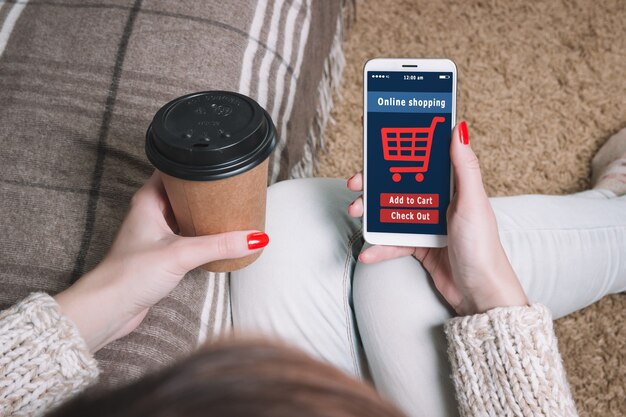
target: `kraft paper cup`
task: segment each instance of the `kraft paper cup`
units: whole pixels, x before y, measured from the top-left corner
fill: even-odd
[[[165,188],[182,236],[210,235],[235,230],[264,230],[267,186],[268,158],[276,144],[275,128],[269,115],[251,98],[237,93],[221,91],[210,91],[186,95],[172,101],[164,106],[156,113],[146,135],[146,153],[148,158],[161,173]],[[261,252],[238,259],[216,261],[201,266],[206,270],[216,272],[227,272],[240,269],[250,264],[260,256]]]

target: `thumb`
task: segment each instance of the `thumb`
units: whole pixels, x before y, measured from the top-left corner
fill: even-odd
[[[452,164],[454,169],[455,189],[459,199],[472,198],[486,196],[482,180],[479,163],[478,159],[469,144],[469,138],[466,121],[462,121],[453,130],[450,148],[450,155]]]
[[[191,270],[206,263],[218,260],[240,258],[254,253],[266,246],[269,242],[269,236],[263,232],[253,230],[239,231],[228,232],[212,235],[192,237],[180,237],[175,247],[174,259],[178,260],[180,266],[187,271]]]

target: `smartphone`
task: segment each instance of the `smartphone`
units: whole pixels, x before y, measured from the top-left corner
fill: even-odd
[[[377,58],[368,61],[364,67],[364,112],[363,116],[364,166],[364,201],[363,234],[366,241],[371,244],[420,247],[443,247],[447,245],[446,211],[453,193],[452,168],[449,155],[451,132],[455,124],[456,92],[457,73],[455,64],[450,59],[415,59]]]

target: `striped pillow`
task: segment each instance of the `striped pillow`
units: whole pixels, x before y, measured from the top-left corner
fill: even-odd
[[[280,144],[271,161],[269,182],[312,174],[315,151],[328,116],[330,89],[337,84],[343,62],[340,49],[341,3],[306,0],[247,1],[161,0],[70,1],[0,0],[0,174],[0,305],[1,309],[34,291],[60,292],[103,258],[125,213],[131,196],[153,171],[143,152],[144,132],[156,110],[167,101],[188,92],[213,89],[236,90],[253,97],[270,112],[279,130]],[[228,276],[193,270],[175,291],[155,307],[135,333],[102,349],[97,355],[103,370],[101,387],[124,383],[191,351],[198,343],[211,338],[229,328]]]

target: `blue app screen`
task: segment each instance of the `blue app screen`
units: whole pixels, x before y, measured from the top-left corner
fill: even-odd
[[[447,235],[446,212],[450,199],[450,169],[449,150],[452,121],[453,74],[449,72],[389,72],[371,71],[366,74],[367,98],[367,230],[371,232]]]

